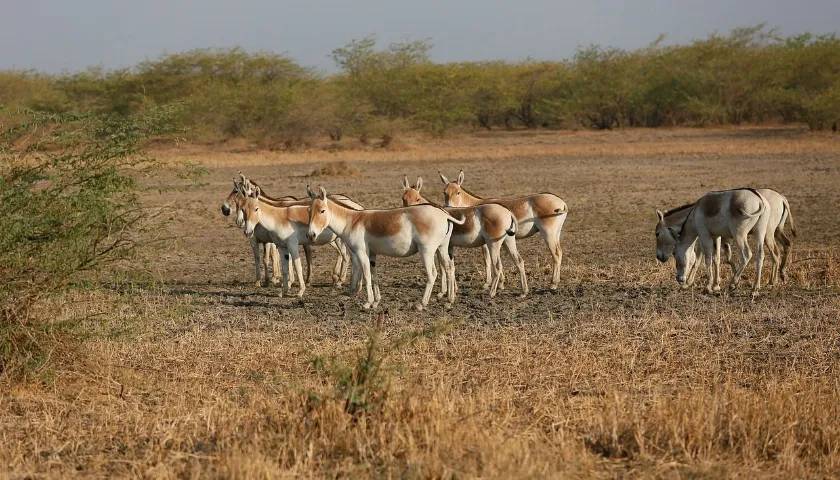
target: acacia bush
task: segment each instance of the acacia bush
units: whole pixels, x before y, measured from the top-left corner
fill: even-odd
[[[816,130],[836,127],[840,114],[837,96],[840,73],[840,40],[834,35],[803,34],[784,38],[760,25],[679,45],[664,46],[661,38],[644,49],[628,50],[595,46],[583,48],[566,61],[479,62],[433,63],[429,56],[431,45],[426,40],[397,43],[380,48],[373,36],[353,41],[331,52],[340,72],[326,76],[302,67],[286,56],[265,52],[250,53],[240,49],[201,49],[168,55],[122,70],[91,69],[76,74],[51,76],[30,72],[0,72],[0,105],[50,112],[85,111],[128,116],[159,106],[179,104],[179,124],[187,129],[193,141],[215,141],[244,137],[273,148],[300,148],[326,138],[335,143],[351,137],[369,145],[411,129],[439,135],[466,129],[659,127],[684,125],[693,126],[772,122],[803,123]]]
[[[171,131],[171,109],[153,109],[141,115],[128,116],[23,111],[17,114],[15,123],[5,129],[0,137],[0,200],[5,213],[0,218],[0,375],[18,376],[38,368],[47,360],[49,350],[56,342],[51,319],[37,317],[35,308],[41,301],[59,294],[85,275],[115,261],[125,259],[135,251],[141,234],[152,225],[155,213],[139,204],[137,176],[159,165],[139,150],[142,139]]]

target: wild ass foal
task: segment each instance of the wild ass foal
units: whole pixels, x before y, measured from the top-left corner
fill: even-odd
[[[519,239],[529,237],[539,232],[542,236],[554,261],[551,289],[555,290],[559,287],[560,279],[560,268],[562,261],[563,251],[559,241],[563,226],[568,214],[568,208],[565,202],[556,195],[551,193],[544,193],[504,198],[482,198],[470,192],[463,188],[464,174],[462,169],[455,181],[449,181],[444,175],[439,173],[440,177],[444,184],[444,196],[446,206],[455,207],[462,207],[493,203],[501,205],[511,211],[517,219],[518,224],[515,237]]]
[[[452,227],[450,223],[463,224],[464,220],[456,219],[441,208],[429,204],[383,210],[369,210],[353,211],[329,199],[325,190],[320,187],[320,193],[312,202],[310,207],[309,238],[315,238],[327,228],[340,237],[350,251],[353,261],[353,279],[351,283],[351,291],[358,288],[357,273],[363,277],[367,295],[365,309],[377,306],[381,298],[374,273],[376,255],[406,257],[419,252],[427,277],[427,281],[423,297],[416,309],[421,310],[428,304],[437,275],[434,260],[436,252],[443,261],[443,268],[448,280],[448,299],[450,306],[454,301],[454,264],[448,253]]]
[[[741,253],[742,260],[733,277],[730,288],[735,287],[752,255],[748,241],[749,232],[753,230],[756,241],[756,277],[752,290],[756,294],[761,285],[762,266],[765,241],[770,242],[773,247],[769,250],[775,249],[773,237],[766,238],[769,206],[766,199],[755,189],[737,189],[726,191],[710,192],[703,196],[691,207],[681,227],[674,254],[677,268],[676,280],[681,284],[686,283],[686,269],[696,260],[695,243],[699,241],[709,274],[709,280],[705,290],[710,293],[720,289],[720,270],[719,257],[715,250],[717,239],[732,239]]]
[[[468,248],[481,247],[488,249],[490,262],[486,262],[487,276],[486,281],[489,285],[490,297],[495,297],[502,273],[502,265],[500,255],[502,245],[504,244],[516,262],[519,271],[523,297],[529,293],[524,263],[517,249],[515,235],[517,228],[517,218],[506,208],[494,202],[470,207],[449,207],[443,208],[452,216],[465,219],[464,224],[454,226],[449,245],[453,247],[464,247]],[[404,177],[402,198],[403,206],[426,204],[434,204],[421,195],[422,178],[418,177],[415,185],[411,187],[407,177]],[[441,295],[447,286],[442,276]]]
[[[775,285],[780,278],[783,282],[786,278],[786,268],[792,246],[792,241],[785,231],[785,225],[789,221],[792,234],[796,237],[796,231],[789,203],[785,196],[772,189],[763,188],[757,190],[767,201],[769,207],[768,214],[767,230],[765,234],[765,240],[769,237],[774,241],[765,241],[765,245],[771,255],[772,267],[770,278],[770,284]],[[664,212],[657,210],[657,223],[655,231],[656,239],[656,255],[658,260],[664,264],[673,254],[680,232],[681,226],[694,204],[689,204]],[[695,253],[698,259],[689,266],[689,273],[684,287],[693,285],[703,254],[699,244],[695,244]],[[734,274],[738,267],[732,255],[731,243],[728,241],[723,244],[726,260]],[[720,236],[716,240],[716,256],[720,254]],[[751,230],[750,235],[755,234]],[[716,263],[720,260],[716,257]]]

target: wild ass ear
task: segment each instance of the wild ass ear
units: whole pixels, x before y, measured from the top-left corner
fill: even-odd
[[[656,213],[659,221],[664,221],[664,214],[661,210],[657,209],[656,208]]]
[[[402,184],[404,190],[408,190],[410,187],[409,181],[408,180],[407,175],[404,175],[404,178]]]
[[[415,189],[416,189],[418,193],[419,193],[422,188],[423,182],[422,177],[420,177],[418,176],[416,183]]]
[[[318,197],[322,200],[326,200],[327,198],[327,193],[324,187],[319,187],[320,189],[320,197]]]
[[[439,171],[439,175],[443,183],[446,184],[450,183],[448,179]]]
[[[464,171],[460,169],[459,174],[457,179],[457,183],[459,186],[462,185],[462,184],[464,180]]]
[[[249,194],[252,198],[258,198],[260,195],[261,191],[260,187],[256,186],[254,186],[251,190]]]
[[[314,191],[312,191],[309,184],[307,184],[306,187],[307,195],[308,195],[310,199],[314,199],[318,196],[317,195]]]

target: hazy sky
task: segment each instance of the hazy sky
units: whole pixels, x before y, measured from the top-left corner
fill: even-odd
[[[432,56],[436,61],[539,58],[558,59],[569,57],[578,46],[594,44],[633,48],[646,45],[663,32],[671,43],[701,38],[714,31],[727,32],[732,28],[766,22],[786,35],[806,31],[825,33],[840,31],[840,0],[637,0],[629,1],[491,0],[319,0],[299,1],[273,0],[0,0],[0,69],[35,69],[52,72],[73,71],[97,65],[108,68],[125,67],[163,54],[201,47],[241,46],[249,50],[268,50],[288,54],[300,63],[327,71],[335,70],[328,53],[352,39],[374,34],[384,44],[400,40],[430,39],[434,45]]]

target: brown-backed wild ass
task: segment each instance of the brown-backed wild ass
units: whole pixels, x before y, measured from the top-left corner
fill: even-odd
[[[310,206],[309,239],[317,238],[325,229],[329,229],[341,238],[350,251],[353,263],[353,278],[351,282],[351,291],[359,287],[358,274],[364,279],[367,297],[364,309],[375,307],[381,299],[374,272],[377,255],[396,257],[405,257],[419,253],[427,278],[426,287],[421,301],[417,305],[418,310],[422,310],[428,304],[437,275],[434,259],[436,252],[443,261],[442,267],[448,279],[448,301],[450,305],[454,302],[454,263],[448,253],[453,224],[463,224],[464,220],[455,218],[439,207],[427,204],[383,210],[369,210],[355,211],[329,199],[324,188],[320,188],[319,193]]]
[[[449,243],[450,247],[461,247],[468,248],[483,247],[488,255],[485,256],[486,282],[491,298],[495,297],[503,271],[500,254],[503,243],[515,261],[519,271],[523,298],[528,292],[527,278],[523,260],[518,251],[515,238],[517,227],[517,220],[510,210],[498,204],[489,203],[468,207],[449,207],[443,208],[453,217],[465,219],[463,225],[454,225],[452,235]],[[403,178],[402,206],[425,204],[434,204],[420,194],[422,187],[422,178],[418,177],[415,186],[410,186],[407,176]],[[442,294],[446,284],[442,277]]]
[[[440,177],[445,186],[444,191],[445,206],[464,207],[492,203],[499,204],[511,211],[516,218],[518,223],[515,237],[519,239],[529,237],[539,232],[543,238],[553,259],[553,272],[551,286],[552,290],[558,289],[560,282],[560,269],[562,261],[563,252],[560,242],[561,233],[568,214],[568,208],[566,203],[556,195],[551,193],[541,193],[514,197],[496,198],[483,198],[470,192],[463,187],[464,173],[462,169],[455,181],[449,181],[444,175],[439,172]]]
[[[757,190],[767,201],[769,207],[768,214],[767,230],[765,234],[765,240],[769,237],[774,241],[764,243],[771,255],[772,267],[770,278],[770,284],[775,285],[780,278],[783,282],[786,278],[786,270],[792,245],[791,239],[785,231],[786,223],[790,223],[791,232],[795,237],[796,231],[790,206],[786,197],[773,189],[762,188]],[[673,255],[681,225],[694,205],[693,203],[663,212],[657,209],[657,223],[655,231],[656,239],[656,255],[658,260],[664,263]],[[684,286],[689,286],[693,284],[703,257],[702,251],[698,242],[695,246],[696,261],[689,266],[689,273]],[[725,257],[734,274],[738,267],[734,259],[730,242],[726,241],[722,244]],[[716,241],[716,256],[721,254],[720,249],[720,237]]]
[[[749,233],[753,230],[756,243],[756,276],[753,286],[754,295],[760,288],[765,241],[774,243],[772,235],[767,238],[767,225],[770,208],[766,199],[756,190],[747,188],[707,193],[692,206],[681,226],[674,253],[677,270],[676,278],[679,284],[685,284],[687,280],[687,269],[698,259],[695,250],[695,243],[699,242],[709,275],[706,291],[710,293],[720,289],[720,257],[716,254],[717,238],[733,241],[741,254],[741,263],[733,276],[731,288],[736,286],[744,270],[752,256],[748,240]]]

